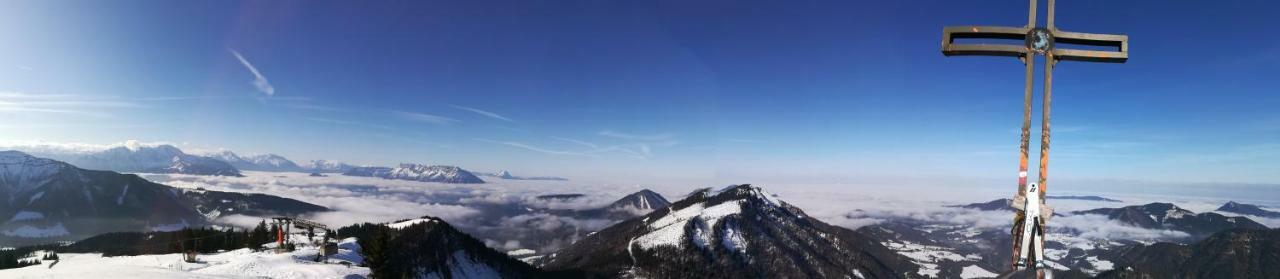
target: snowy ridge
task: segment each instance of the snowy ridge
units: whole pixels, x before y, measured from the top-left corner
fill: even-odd
[[[379,177],[389,179],[409,180],[427,182],[460,183],[484,183],[484,181],[467,171],[455,166],[428,165],[405,163],[394,168],[376,167],[361,167],[355,168],[343,173],[343,175],[354,176],[364,176]]]
[[[418,219],[413,219],[389,223],[385,226],[395,229],[403,229],[409,226],[420,223],[432,223],[436,221],[436,220],[428,218],[416,218]]]
[[[33,188],[46,183],[56,174],[71,166],[64,163],[49,159],[39,158],[17,151],[0,151],[0,184],[11,188],[6,190],[11,195],[7,199],[11,205],[16,194],[29,191]],[[43,195],[43,191],[30,199],[28,203],[33,202]]]

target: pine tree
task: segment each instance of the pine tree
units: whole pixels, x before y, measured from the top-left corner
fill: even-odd
[[[367,242],[368,245],[362,245],[361,253],[364,255],[364,263],[371,269],[371,278],[378,279],[393,278],[388,261],[390,236],[387,230],[379,227],[375,232],[373,238]]]
[[[268,237],[269,232],[265,220],[260,222],[260,223],[252,232],[249,236],[248,248],[255,250],[261,250],[261,245],[266,243],[270,241]]]

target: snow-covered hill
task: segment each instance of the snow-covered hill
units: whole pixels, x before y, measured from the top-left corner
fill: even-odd
[[[893,278],[905,273],[914,273],[916,266],[906,259],[860,233],[827,224],[806,215],[799,209],[783,202],[760,188],[748,185],[736,185],[718,191],[706,190],[698,191],[666,208],[604,229],[546,258],[542,268],[554,271],[578,270],[589,276],[630,276],[650,278],[785,278],[799,277],[820,278]]]

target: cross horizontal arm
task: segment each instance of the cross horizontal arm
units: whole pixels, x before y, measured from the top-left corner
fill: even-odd
[[[1030,28],[1023,27],[978,26],[954,26],[945,27],[942,42],[942,51],[945,56],[968,55],[1005,56],[1022,57],[1028,52],[1023,43],[1014,44],[956,44],[954,39],[998,39],[1023,41]]]
[[[1055,42],[1062,44],[1068,44],[1109,47],[1113,47],[1115,51],[1097,50],[1087,50],[1063,48],[1055,48],[1053,51],[1054,57],[1063,60],[1068,60],[1096,62],[1123,63],[1127,61],[1128,55],[1128,37],[1125,35],[1101,34],[1070,32],[1055,30],[1053,32]]]

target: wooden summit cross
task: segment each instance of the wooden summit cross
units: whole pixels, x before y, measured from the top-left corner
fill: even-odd
[[[1057,62],[1063,60],[1094,62],[1125,63],[1128,57],[1128,37],[1124,35],[1098,34],[1062,31],[1056,28],[1054,22],[1054,0],[1048,0],[1047,19],[1044,27],[1037,25],[1037,0],[1031,0],[1027,25],[1020,27],[986,26],[945,26],[942,41],[942,53],[947,56],[973,55],[984,56],[1002,56],[1017,57],[1024,63],[1026,75],[1025,80],[1023,119],[1021,133],[1018,191],[1014,206],[1019,208],[1018,200],[1026,200],[1029,138],[1030,138],[1032,92],[1035,55],[1045,56],[1041,147],[1038,180],[1039,191],[1032,187],[1032,192],[1038,192],[1037,200],[1042,204],[1044,200],[1050,138],[1050,113],[1052,72]],[[1023,206],[1015,216],[1015,223],[1012,231],[1014,268],[1027,267],[1040,263],[1043,246],[1043,236],[1044,220],[1036,216],[1026,216],[1027,209]],[[1026,251],[1023,246],[1023,226],[1030,217],[1036,230],[1032,237],[1039,238],[1032,260],[1019,263],[1020,255]],[[1084,49],[1057,48],[1058,43],[1091,47]],[[988,43],[1001,40],[1022,41],[1022,44],[996,44]],[[982,41],[970,44],[958,44],[955,39],[973,39]]]

